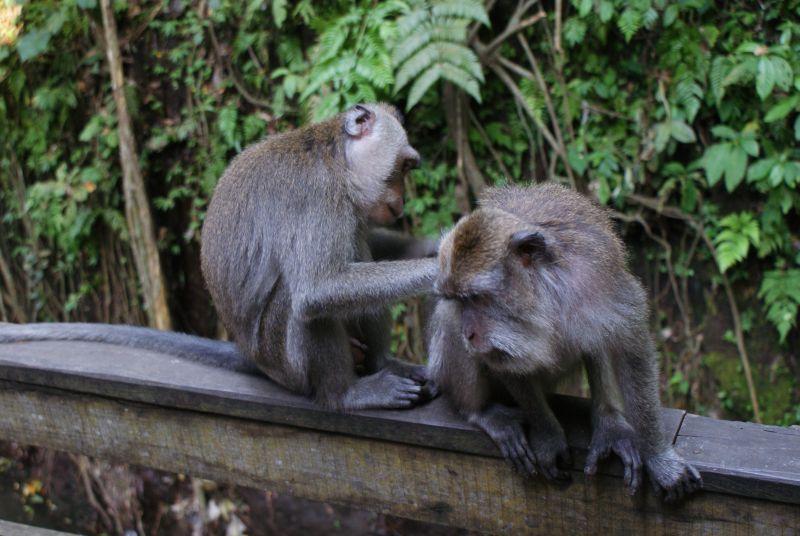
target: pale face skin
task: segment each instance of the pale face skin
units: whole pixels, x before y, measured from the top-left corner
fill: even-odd
[[[354,198],[358,204],[366,209],[370,222],[380,225],[390,224],[403,215],[404,180],[407,173],[419,165],[420,155],[409,143],[404,129],[395,115],[386,107],[379,105],[358,105],[346,112],[345,131],[349,136],[346,148],[346,159],[353,176],[352,181]]]

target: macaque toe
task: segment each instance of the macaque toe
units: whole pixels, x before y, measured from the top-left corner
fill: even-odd
[[[422,388],[421,395],[424,400],[429,401],[434,399],[440,394],[440,390],[436,382],[432,380],[428,380],[422,384]]]
[[[651,457],[644,462],[653,487],[656,494],[663,497],[666,502],[677,502],[702,487],[702,479],[698,471],[679,456],[672,448],[665,452]]]
[[[593,435],[584,471],[587,476],[592,476],[596,474],[599,462],[607,458],[613,453],[619,457],[623,465],[623,482],[630,495],[634,495],[641,486],[642,478],[642,462],[635,439],[635,433],[627,423],[609,422],[596,429]]]

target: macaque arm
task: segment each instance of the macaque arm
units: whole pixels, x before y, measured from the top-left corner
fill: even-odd
[[[529,440],[530,446],[534,454],[537,466],[545,478],[552,480],[567,481],[571,479],[570,473],[559,468],[559,462],[564,465],[571,465],[571,456],[564,431],[550,407],[538,378],[532,375],[523,376],[509,374],[503,376],[503,383],[524,414],[530,425]]]
[[[422,258],[435,256],[438,250],[438,240],[427,238],[418,238],[402,233],[383,228],[370,229],[368,240],[368,245],[374,260],[393,260]]]
[[[667,502],[677,501],[702,486],[702,480],[699,472],[678,454],[664,434],[662,425],[658,375],[658,359],[654,344],[645,326],[629,337],[630,344],[618,355],[614,365],[618,382],[626,408],[626,416],[641,440],[643,461],[654,489],[659,494],[663,494]]]
[[[295,315],[308,320],[325,317],[345,316],[372,310],[387,303],[425,293],[430,290],[434,278],[437,272],[437,259],[351,263],[341,272],[321,280],[307,288],[293,306]]]
[[[591,391],[593,434],[584,470],[587,475],[595,475],[599,461],[607,457],[613,452],[619,456],[624,465],[624,484],[631,494],[635,494],[642,482],[642,465],[639,449],[640,441],[634,429],[625,417],[622,402],[622,397],[614,371],[610,356],[605,353],[586,357],[584,361]]]

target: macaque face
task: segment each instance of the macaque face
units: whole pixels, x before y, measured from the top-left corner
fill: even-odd
[[[343,126],[347,139],[345,151],[348,166],[352,173],[354,195],[359,205],[365,210],[369,220],[373,223],[381,225],[389,224],[397,220],[403,214],[404,206],[403,195],[406,175],[413,169],[419,166],[420,160],[419,153],[409,144],[405,130],[400,122],[399,115],[393,108],[383,105],[357,105],[344,114]]]
[[[472,355],[496,370],[515,371],[529,371],[536,367],[536,353],[543,343],[541,327],[535,314],[536,304],[535,289],[530,278],[532,270],[536,270],[541,247],[541,238],[535,233],[510,231],[500,222],[479,210],[459,223],[442,241],[440,248],[440,273],[434,288],[440,299],[455,301],[463,343]]]
[[[419,157],[415,157],[402,156],[403,160],[397,165],[397,170],[387,182],[384,194],[375,205],[370,212],[368,216],[370,222],[379,225],[388,225],[394,222],[402,216],[404,211],[404,199],[405,179],[408,173],[419,165]]]

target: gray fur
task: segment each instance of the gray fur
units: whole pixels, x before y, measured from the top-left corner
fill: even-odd
[[[392,359],[389,348],[390,320],[388,303],[429,291],[436,273],[436,259],[373,262],[368,240],[370,230],[368,218],[380,206],[392,204],[392,213],[402,209],[402,180],[410,162],[416,166],[419,156],[411,146],[393,108],[383,105],[360,105],[328,121],[270,137],[246,149],[231,164],[219,182],[209,206],[202,234],[202,270],[221,320],[240,348],[272,379],[296,392],[314,397],[322,406],[345,410],[372,407],[409,407],[418,401],[424,370]],[[349,339],[355,338],[367,345],[366,368],[372,376],[356,377]],[[381,254],[397,258],[404,254],[391,244]],[[412,383],[382,370],[387,367],[401,375],[417,378]],[[363,125],[368,128],[366,136],[358,134]]]
[[[99,342],[147,350],[166,354],[213,366],[246,373],[257,374],[258,370],[253,363],[242,355],[233,343],[213,340],[191,335],[135,326],[86,323],[52,323],[18,324],[0,323],[0,344],[33,341],[76,341]]]
[[[431,376],[460,411],[489,434],[518,468],[537,470],[552,480],[565,477],[555,462],[567,455],[563,432],[546,403],[545,391],[566,373],[584,364],[591,380],[594,433],[585,471],[593,475],[598,461],[613,452],[623,458],[626,484],[633,493],[640,486],[642,460],[656,488],[674,500],[702,485],[697,471],[679,457],[661,430],[657,356],[648,325],[648,305],[643,287],[627,268],[625,250],[604,211],[576,192],[550,184],[537,186],[489,189],[481,196],[479,209],[461,220],[441,242],[440,273],[435,286],[441,297],[434,314],[430,364]],[[514,399],[531,425],[528,442],[522,443],[514,432],[520,427],[496,408],[499,392]]]

